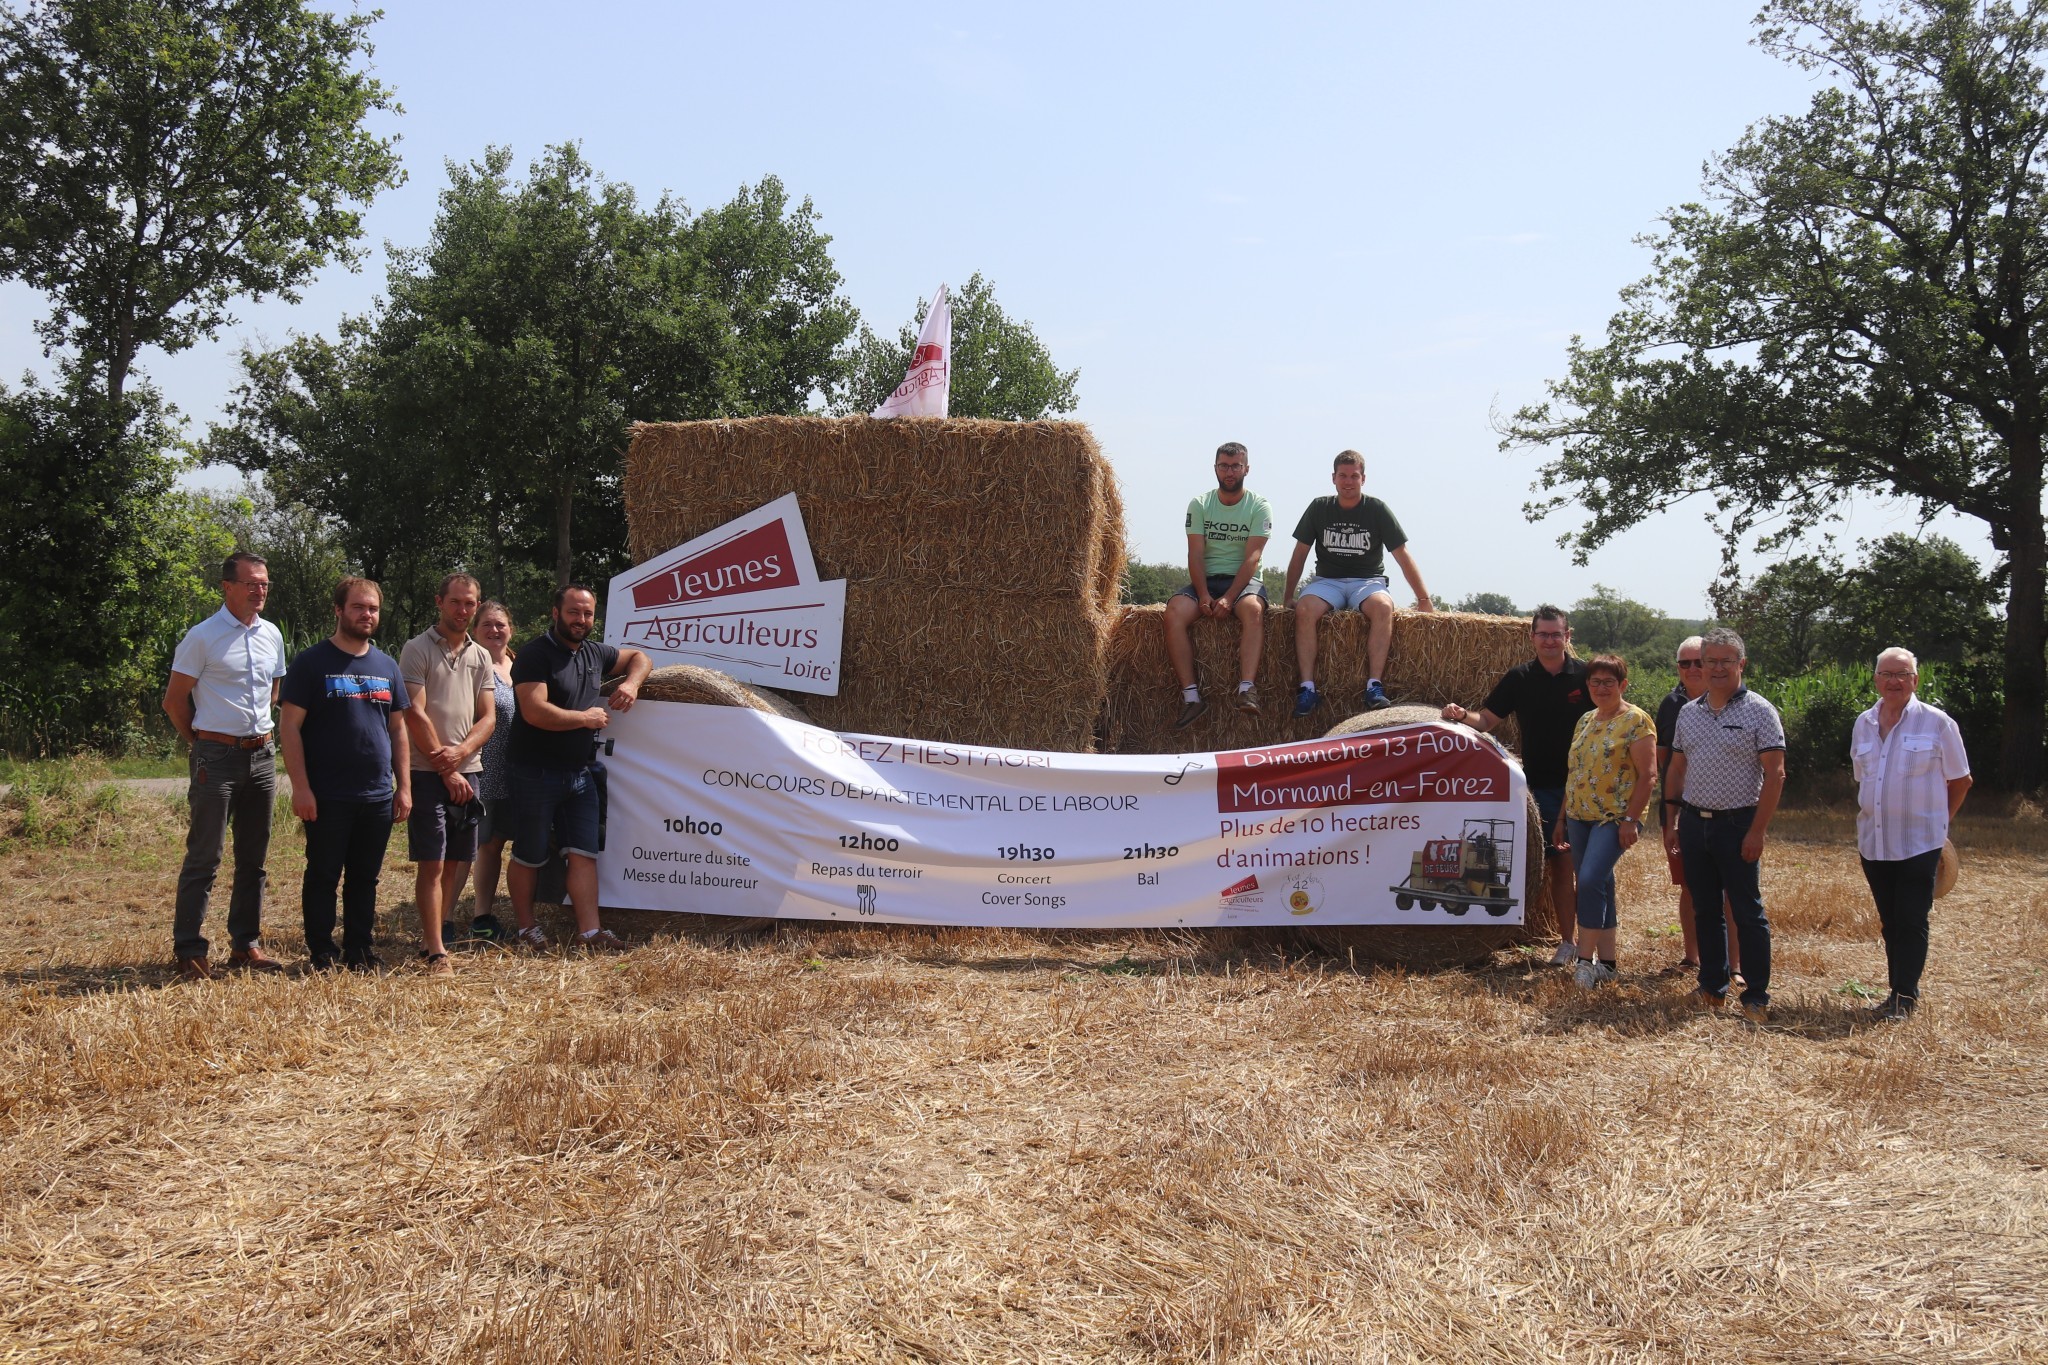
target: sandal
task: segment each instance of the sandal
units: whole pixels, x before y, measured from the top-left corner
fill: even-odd
[[[442,976],[453,975],[454,969],[446,951],[430,953],[423,950],[419,955],[429,975]]]
[[[1681,959],[1680,961],[1663,969],[1661,975],[1668,977],[1682,976],[1697,973],[1700,965],[1697,961],[1689,959]]]

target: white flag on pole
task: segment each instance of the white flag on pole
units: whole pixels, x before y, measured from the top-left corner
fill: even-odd
[[[950,308],[946,286],[942,281],[923,325],[904,380],[872,414],[876,418],[921,416],[944,417],[948,415],[951,332]]]

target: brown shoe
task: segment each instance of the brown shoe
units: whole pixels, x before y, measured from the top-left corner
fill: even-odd
[[[1235,708],[1239,713],[1256,716],[1260,714],[1260,706],[1255,690],[1241,689],[1235,695],[1234,704]]]
[[[1184,701],[1172,729],[1179,730],[1185,729],[1204,713],[1207,708],[1205,700]]]
[[[284,965],[267,954],[258,943],[252,943],[246,947],[233,950],[226,964],[231,969],[240,969],[268,973],[281,973],[285,971]]]
[[[180,980],[189,981],[212,981],[217,975],[204,957],[179,957],[177,961],[177,973]]]

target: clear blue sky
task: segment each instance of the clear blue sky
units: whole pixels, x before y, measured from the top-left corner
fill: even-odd
[[[484,4],[395,0],[374,30],[377,70],[406,108],[395,127],[411,180],[369,210],[368,241],[418,245],[429,231],[446,162],[509,144],[521,167],[548,142],[579,139],[593,165],[651,198],[668,189],[700,209],[771,172],[819,208],[847,292],[871,326],[891,333],[938,282],[984,272],[1008,312],[1031,321],[1060,364],[1081,368],[1080,408],[1124,480],[1132,549],[1146,560],[1182,557],[1181,514],[1221,440],[1241,440],[1280,524],[1268,561],[1284,565],[1294,516],[1328,485],[1329,457],[1349,446],[1368,456],[1368,489],[1393,505],[1439,601],[1482,590],[1568,603],[1602,582],[1675,615],[1700,615],[1719,554],[1702,506],[1688,506],[1623,536],[1579,569],[1554,544],[1564,525],[1521,516],[1538,456],[1497,452],[1488,413],[1538,398],[1575,332],[1595,337],[1649,257],[1632,239],[1698,190],[1701,161],[1763,115],[1802,109],[1813,86],[1748,44],[1755,2],[1297,6]],[[359,274],[331,270],[297,304],[249,304],[218,343],[143,364],[201,431],[237,380],[237,348],[331,328],[382,290],[382,249]],[[0,375],[43,366],[30,331],[36,295],[0,285]],[[1872,501],[1857,506],[1843,541],[1912,527],[1908,509]],[[1988,561],[1974,522],[1938,525]]]

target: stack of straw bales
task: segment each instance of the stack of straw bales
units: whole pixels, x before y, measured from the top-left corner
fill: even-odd
[[[1165,650],[1164,606],[1125,607],[1114,629],[1109,648],[1109,681],[1104,730],[1108,750],[1123,753],[1167,753],[1244,748],[1316,738],[1337,719],[1356,712],[1365,683],[1365,646],[1368,624],[1360,612],[1329,612],[1319,625],[1318,684],[1326,699],[1323,708],[1299,722],[1291,714],[1299,679],[1295,648],[1295,611],[1277,608],[1267,610],[1264,652],[1258,680],[1262,714],[1242,716],[1231,704],[1238,677],[1239,622],[1197,619],[1191,629],[1199,678],[1210,707],[1202,719],[1181,732],[1171,729],[1181,703],[1178,683]],[[1394,700],[1437,708],[1454,701],[1476,708],[1505,671],[1533,657],[1527,620],[1463,612],[1397,612],[1384,683]],[[1517,739],[1511,723],[1499,733],[1512,747]]]
[[[1105,690],[1104,652],[1115,620],[1125,552],[1121,502],[1113,474],[1088,430],[1078,423],[919,419],[770,417],[739,420],[636,425],[624,482],[632,554],[642,561],[791,491],[797,494],[821,578],[849,580],[839,695],[806,697],[805,708],[825,728],[1057,751],[1089,751]]]

